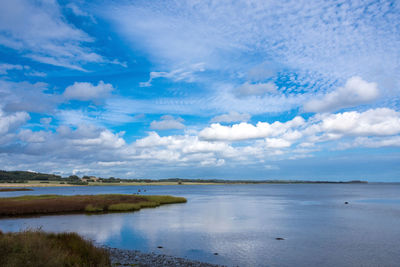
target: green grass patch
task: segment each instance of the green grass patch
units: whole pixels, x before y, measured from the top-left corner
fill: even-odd
[[[46,195],[29,195],[13,197],[4,198],[0,198],[0,202],[3,199],[15,200],[19,201],[17,200],[23,201],[30,200],[47,199],[52,199],[61,197],[65,197],[61,195],[56,195],[48,194]]]
[[[139,203],[119,203],[117,204],[113,204],[108,207],[108,210],[111,211],[131,211],[140,210],[141,207]]]
[[[141,209],[142,208],[152,208],[160,206],[160,203],[156,202],[155,202],[145,201],[147,202],[131,203],[120,203],[111,205],[108,207],[108,211],[136,211]]]
[[[9,267],[29,266],[32,267],[44,267],[65,266],[84,267],[88,266],[97,267],[110,267],[111,265],[108,252],[104,249],[95,247],[92,243],[84,239],[75,233],[61,233],[57,234],[51,233],[45,233],[41,231],[24,231],[24,232],[0,234],[0,266]]]
[[[0,198],[0,217],[4,216],[38,215],[73,212],[76,213],[88,213],[126,211],[134,211],[143,208],[152,208],[163,204],[182,203],[186,202],[186,199],[181,197],[165,196],[147,196],[139,195],[117,194],[104,194],[100,195],[81,195],[69,196],[51,195],[25,196],[4,198]]]
[[[89,204],[85,207],[85,211],[88,212],[102,212],[104,209],[101,207],[97,207],[91,204]]]
[[[187,201],[187,199],[183,197],[177,197],[165,195],[155,195],[151,196],[142,196],[149,201],[153,202],[157,202],[161,204],[165,204],[182,203],[186,203]]]

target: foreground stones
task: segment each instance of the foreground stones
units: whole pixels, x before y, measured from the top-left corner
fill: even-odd
[[[153,253],[144,253],[134,250],[126,250],[114,248],[110,248],[106,248],[110,253],[110,258],[113,266],[130,266],[153,267],[170,267],[174,266],[191,267],[222,267],[222,265],[218,265],[191,260],[188,259]]]

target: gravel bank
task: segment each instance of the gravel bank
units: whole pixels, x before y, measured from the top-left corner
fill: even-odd
[[[131,266],[154,267],[173,267],[178,266],[187,267],[222,267],[222,265],[218,265],[207,263],[197,261],[165,255],[152,253],[143,253],[139,251],[133,250],[126,250],[114,248],[109,248],[105,248],[110,252],[110,256],[113,266]]]

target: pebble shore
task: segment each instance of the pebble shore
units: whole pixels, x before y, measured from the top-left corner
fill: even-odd
[[[133,250],[126,250],[114,248],[110,248],[106,247],[110,254],[110,258],[113,266],[130,266],[153,267],[173,267],[178,266],[187,267],[223,267],[222,265],[218,265],[196,261],[177,257],[160,254],[150,253],[143,253],[139,251]]]

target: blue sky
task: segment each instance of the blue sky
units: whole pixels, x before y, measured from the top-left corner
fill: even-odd
[[[166,178],[279,179],[400,181],[400,6],[398,1],[128,1],[89,1],[17,0],[0,2],[0,169],[37,171],[65,175],[71,174],[129,178]]]

